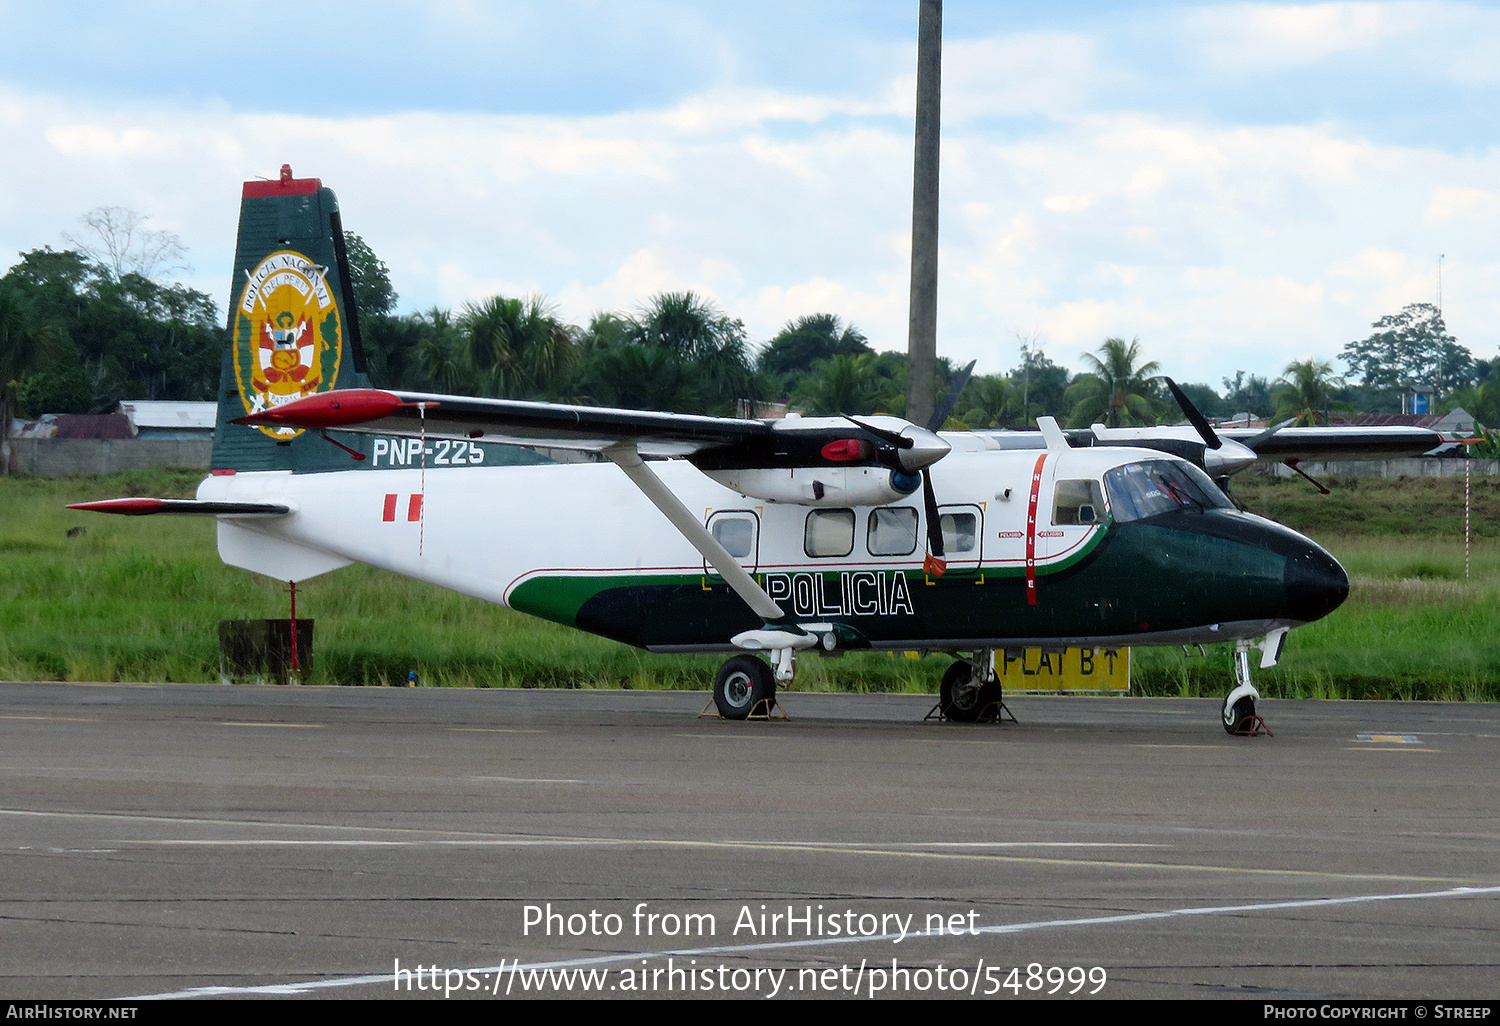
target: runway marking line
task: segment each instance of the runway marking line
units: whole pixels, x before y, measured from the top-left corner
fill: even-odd
[[[154,839],[108,839],[108,843],[150,846],[224,847],[421,847],[503,847],[524,848],[547,847],[669,847],[874,856],[1054,866],[1215,873],[1280,877],[1304,877],[1326,879],[1470,885],[1486,885],[1491,881],[1462,878],[1229,866],[988,854],[947,851],[902,850],[895,847],[864,847],[835,843],[721,841],[649,838],[561,838],[488,838],[416,840],[296,839],[285,838],[215,839],[170,838]]]
[[[74,717],[39,715],[20,715],[0,714],[0,719],[9,720],[31,720],[54,721],[83,722],[102,722],[99,717]]]
[[[842,842],[717,841],[688,839],[539,836],[530,837],[502,837],[469,831],[436,831],[394,827],[342,826],[329,824],[195,819],[187,817],[162,817],[115,813],[57,812],[0,808],[0,815],[46,818],[103,819],[183,825],[338,831],[365,833],[446,835],[446,839],[430,837],[410,840],[343,839],[301,840],[287,838],[237,839],[107,839],[107,843],[159,846],[318,846],[422,846],[566,847],[613,846],[672,847],[880,856],[1045,865],[1221,873],[1249,875],[1490,886],[1489,880],[1251,867],[1050,858],[946,851],[901,850],[902,843],[933,849],[942,842],[904,842],[883,846],[860,846]]]
[[[1182,743],[1178,744],[1166,744],[1137,743],[1127,745],[1127,747],[1154,749],[1213,749],[1224,748],[1227,746],[1219,745]]]
[[[744,734],[687,733],[676,733],[671,736],[701,739],[733,739],[756,740],[775,740],[779,741],[790,740],[789,738],[770,735]]]
[[[1439,754],[1445,750],[1430,748],[1413,749],[1394,747],[1377,747],[1365,745],[1363,746],[1345,746],[1342,750],[1360,752],[1380,752],[1396,754]]]
[[[504,728],[449,727],[451,732],[483,732],[529,734],[543,734],[550,733],[550,731],[538,729]]]
[[[263,727],[286,728],[317,729],[324,729],[327,724],[315,723],[288,723],[269,721],[220,721],[215,725],[233,727]]]
[[[977,927],[976,934],[998,936],[1082,926],[1104,926],[1202,916],[1231,915],[1407,900],[1425,900],[1500,894],[1500,885],[1480,888],[1460,887],[1439,891],[1346,896],[1236,905],[1196,907],[1058,920],[1044,920]],[[691,948],[640,951],[516,965],[477,967],[461,971],[474,974],[525,972],[636,962],[654,958],[724,956],[815,947],[925,939],[937,935],[922,931],[914,933],[825,938],[813,938]],[[347,987],[396,984],[392,972],[297,983],[239,987],[210,986],[163,993],[135,995],[113,999],[124,1001],[173,999],[255,994],[292,995]]]

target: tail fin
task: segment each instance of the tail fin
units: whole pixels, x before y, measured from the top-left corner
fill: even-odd
[[[228,321],[229,341],[223,358],[212,462],[214,470],[293,470],[301,472],[350,469],[350,455],[313,433],[286,427],[260,428],[229,424],[232,419],[322,391],[369,386],[337,199],[318,179],[293,179],[290,165],[283,165],[279,180],[244,183]],[[370,443],[355,441],[361,449]]]

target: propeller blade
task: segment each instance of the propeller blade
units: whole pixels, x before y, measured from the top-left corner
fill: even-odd
[[[923,496],[927,522],[928,544],[929,552],[940,559],[944,556],[944,549],[939,512],[933,488],[930,470],[922,470],[923,485]]]
[[[1168,377],[1164,378],[1175,401],[1209,449],[1217,450],[1222,447],[1222,442],[1207,420],[1172,379]]]
[[[940,430],[955,406],[962,391],[968,382],[977,363],[976,359],[960,370],[954,379],[953,383],[945,397],[935,410],[927,425],[929,431],[936,432]]]
[[[869,424],[851,415],[844,415],[846,419],[873,435],[886,441],[899,449],[911,448],[915,443],[913,439],[892,431]]]
[[[1283,428],[1294,423],[1294,418],[1289,418],[1281,422],[1272,425],[1252,438],[1242,443],[1253,451],[1258,451],[1257,446],[1273,436]]]

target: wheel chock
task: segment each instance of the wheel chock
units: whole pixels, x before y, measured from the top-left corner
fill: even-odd
[[[745,720],[758,720],[765,721],[775,719],[790,721],[790,717],[780,702],[775,698],[757,700]],[[711,698],[702,711],[698,714],[698,718],[711,718],[726,719],[719,713],[715,701]]]
[[[1240,720],[1231,734],[1235,736],[1251,737],[1262,736],[1274,736],[1265,723],[1262,717],[1258,715],[1251,715]]]
[[[998,699],[986,705],[972,722],[985,723],[1004,723],[1008,716],[1009,722],[1018,723],[1017,719],[1005,703]],[[944,713],[939,700],[923,718],[923,722],[934,721],[962,722],[951,718]]]
[[[776,697],[762,699],[756,702],[747,716],[747,720],[765,720],[778,719],[790,722],[790,718]]]

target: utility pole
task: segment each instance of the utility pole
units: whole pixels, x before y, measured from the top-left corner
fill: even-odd
[[[906,419],[922,426],[933,416],[935,400],[935,380],[937,293],[942,0],[920,0],[916,107],[907,399]]]

